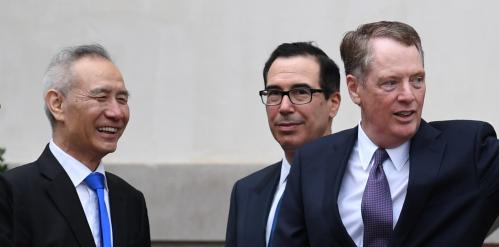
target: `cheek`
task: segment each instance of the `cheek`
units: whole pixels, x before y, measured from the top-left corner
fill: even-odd
[[[424,91],[419,94],[421,95],[418,95],[418,103],[420,107],[421,108],[422,108],[424,103],[425,97],[425,93]]]
[[[371,118],[371,119],[375,119],[381,122],[381,124],[386,123],[391,117],[392,116],[391,111],[391,105],[390,103],[386,101],[378,100],[379,101],[374,100],[367,105],[368,112]]]
[[[127,123],[130,117],[130,112],[128,106],[124,109],[123,113],[124,111],[124,115],[125,123]]]
[[[276,116],[278,112],[275,108],[267,107],[266,109],[267,117],[269,122],[272,122]]]

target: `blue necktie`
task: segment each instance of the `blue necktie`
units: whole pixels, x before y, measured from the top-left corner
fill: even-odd
[[[111,235],[110,228],[109,219],[104,197],[104,192],[105,188],[104,183],[104,175],[97,172],[93,172],[85,178],[86,184],[97,193],[99,209],[101,244],[102,247],[112,247],[111,242]]]
[[[382,163],[389,157],[387,153],[384,149],[378,148],[374,154],[374,162],[369,174],[368,180],[363,194],[361,206],[361,211],[364,227],[364,234],[363,241],[364,247],[386,247],[388,244],[391,238],[393,230],[393,213],[391,195],[389,185],[383,169]]]
[[[282,194],[280,198],[276,207],[275,213],[274,216],[270,233],[269,240],[267,247],[271,247],[272,245],[272,241],[275,230],[277,223],[279,215],[281,204],[283,196]]]

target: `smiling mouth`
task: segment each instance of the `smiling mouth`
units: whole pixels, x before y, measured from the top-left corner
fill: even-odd
[[[112,134],[116,134],[118,132],[118,128],[114,127],[106,126],[104,127],[99,127],[97,130],[102,133]]]
[[[393,114],[399,117],[405,117],[403,118],[409,117],[415,113],[415,111],[400,111]]]

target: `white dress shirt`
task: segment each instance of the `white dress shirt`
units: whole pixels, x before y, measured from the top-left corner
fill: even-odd
[[[363,246],[363,222],[361,212],[361,202],[364,191],[369,175],[369,173],[374,161],[373,157],[374,153],[378,148],[369,138],[365,133],[359,123],[358,132],[358,137],[348,162],[342,182],[338,198],[338,202],[339,212],[343,223],[347,231],[357,246]],[[386,149],[390,159],[383,161],[383,168],[389,184],[393,207],[393,228],[396,225],[406,196],[409,174],[409,156],[410,140],[397,147],[392,149]]]
[[[75,187],[84,211],[86,218],[91,230],[96,246],[101,247],[99,208],[98,203],[97,195],[95,191],[89,187],[87,185],[84,180],[92,171],[86,166],[65,152],[51,140],[49,144],[49,149],[66,172]],[[105,192],[104,190],[105,201],[110,221],[109,223],[112,236],[111,216],[107,184],[107,180],[105,177]],[[104,165],[101,162],[95,171],[105,175]],[[111,235],[111,242],[113,241]]]
[[[274,195],[274,196],[271,207],[268,217],[266,228],[266,246],[268,246],[268,244],[271,232],[275,214],[277,205],[282,196],[286,186],[287,182],[287,177],[289,173],[290,169],[290,165],[285,156],[284,157],[281,163],[280,179],[279,180],[278,186]]]

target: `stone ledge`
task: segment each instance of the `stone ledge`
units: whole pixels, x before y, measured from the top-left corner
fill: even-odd
[[[147,202],[151,231],[151,238],[156,241],[177,241],[181,242],[198,241],[224,241],[231,190],[235,181],[263,167],[262,165],[134,165],[107,165],[106,169],[118,175],[143,192]]]

